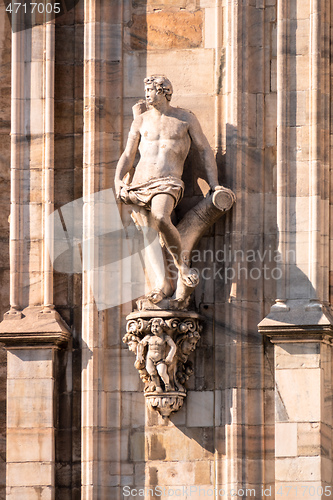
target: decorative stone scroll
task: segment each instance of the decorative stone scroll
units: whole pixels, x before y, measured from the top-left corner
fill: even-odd
[[[164,418],[181,408],[186,394],[185,384],[193,372],[193,364],[189,357],[196,348],[202,329],[200,317],[196,312],[179,312],[175,315],[171,311],[154,310],[131,313],[127,318],[127,332],[122,339],[136,356],[134,365],[137,369],[144,384],[144,392],[148,406],[157,409]]]

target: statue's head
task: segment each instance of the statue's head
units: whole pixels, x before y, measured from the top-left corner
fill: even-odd
[[[154,87],[156,91],[157,94],[163,94],[168,101],[171,101],[172,94],[173,92],[173,88],[171,83],[169,79],[164,76],[160,75],[153,75],[144,79],[145,89],[148,87]]]
[[[161,334],[167,326],[165,322],[162,318],[153,318],[151,321],[151,332],[154,334]]]
[[[128,346],[129,350],[135,353],[136,353],[137,349],[138,341],[139,343],[139,338],[129,332],[125,334],[125,335],[123,338],[123,342],[128,344]]]
[[[195,350],[196,346],[197,343],[200,338],[200,336],[198,332],[189,332],[182,343],[182,350],[183,354],[188,355]]]

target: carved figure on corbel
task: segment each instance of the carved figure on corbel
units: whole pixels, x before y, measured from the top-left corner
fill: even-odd
[[[166,333],[167,325],[162,318],[153,318],[150,322],[150,328],[151,332],[142,339],[138,345],[138,356],[139,362],[146,361],[146,369],[151,379],[151,383],[149,387],[149,391],[164,392],[169,392],[171,389],[170,378],[168,368],[172,363],[176,353],[176,345],[171,337]],[[164,390],[161,385],[162,381]]]
[[[167,416],[181,407],[186,394],[185,383],[193,373],[193,364],[188,358],[195,349],[202,329],[198,315],[194,313],[188,313],[188,317],[170,317],[170,311],[162,311],[167,317],[152,317],[148,319],[138,318],[128,318],[127,331],[123,340],[136,357],[134,364],[135,368],[139,371],[140,377],[144,384],[144,392],[149,406],[158,410],[163,416]]]

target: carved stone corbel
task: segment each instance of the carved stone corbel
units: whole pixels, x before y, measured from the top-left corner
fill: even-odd
[[[202,330],[201,317],[195,312],[176,312],[160,310],[156,315],[156,311],[143,311],[131,313],[127,318],[127,331],[123,339],[130,349],[137,356],[134,365],[137,369],[144,384],[144,391],[147,403],[150,407],[158,410],[163,417],[167,417],[173,412],[181,409],[186,393],[185,384],[194,371],[192,361],[188,359],[190,355],[195,349]]]

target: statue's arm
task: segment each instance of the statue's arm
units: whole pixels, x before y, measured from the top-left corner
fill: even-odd
[[[138,343],[137,350],[137,358],[139,362],[143,362],[144,360],[144,349],[145,347],[148,343],[150,336],[146,336]]]
[[[217,168],[217,166],[213,152],[206,137],[203,132],[199,122],[195,115],[189,112],[189,134],[192,140],[196,146],[199,152],[206,171],[208,182],[212,190],[219,186]]]
[[[125,149],[118,162],[115,175],[115,183],[116,195],[119,199],[120,191],[124,184],[122,180],[126,174],[130,171],[133,166],[135,156],[137,152],[140,139],[140,131],[141,117],[138,117],[133,121],[128,137],[127,143]]]

